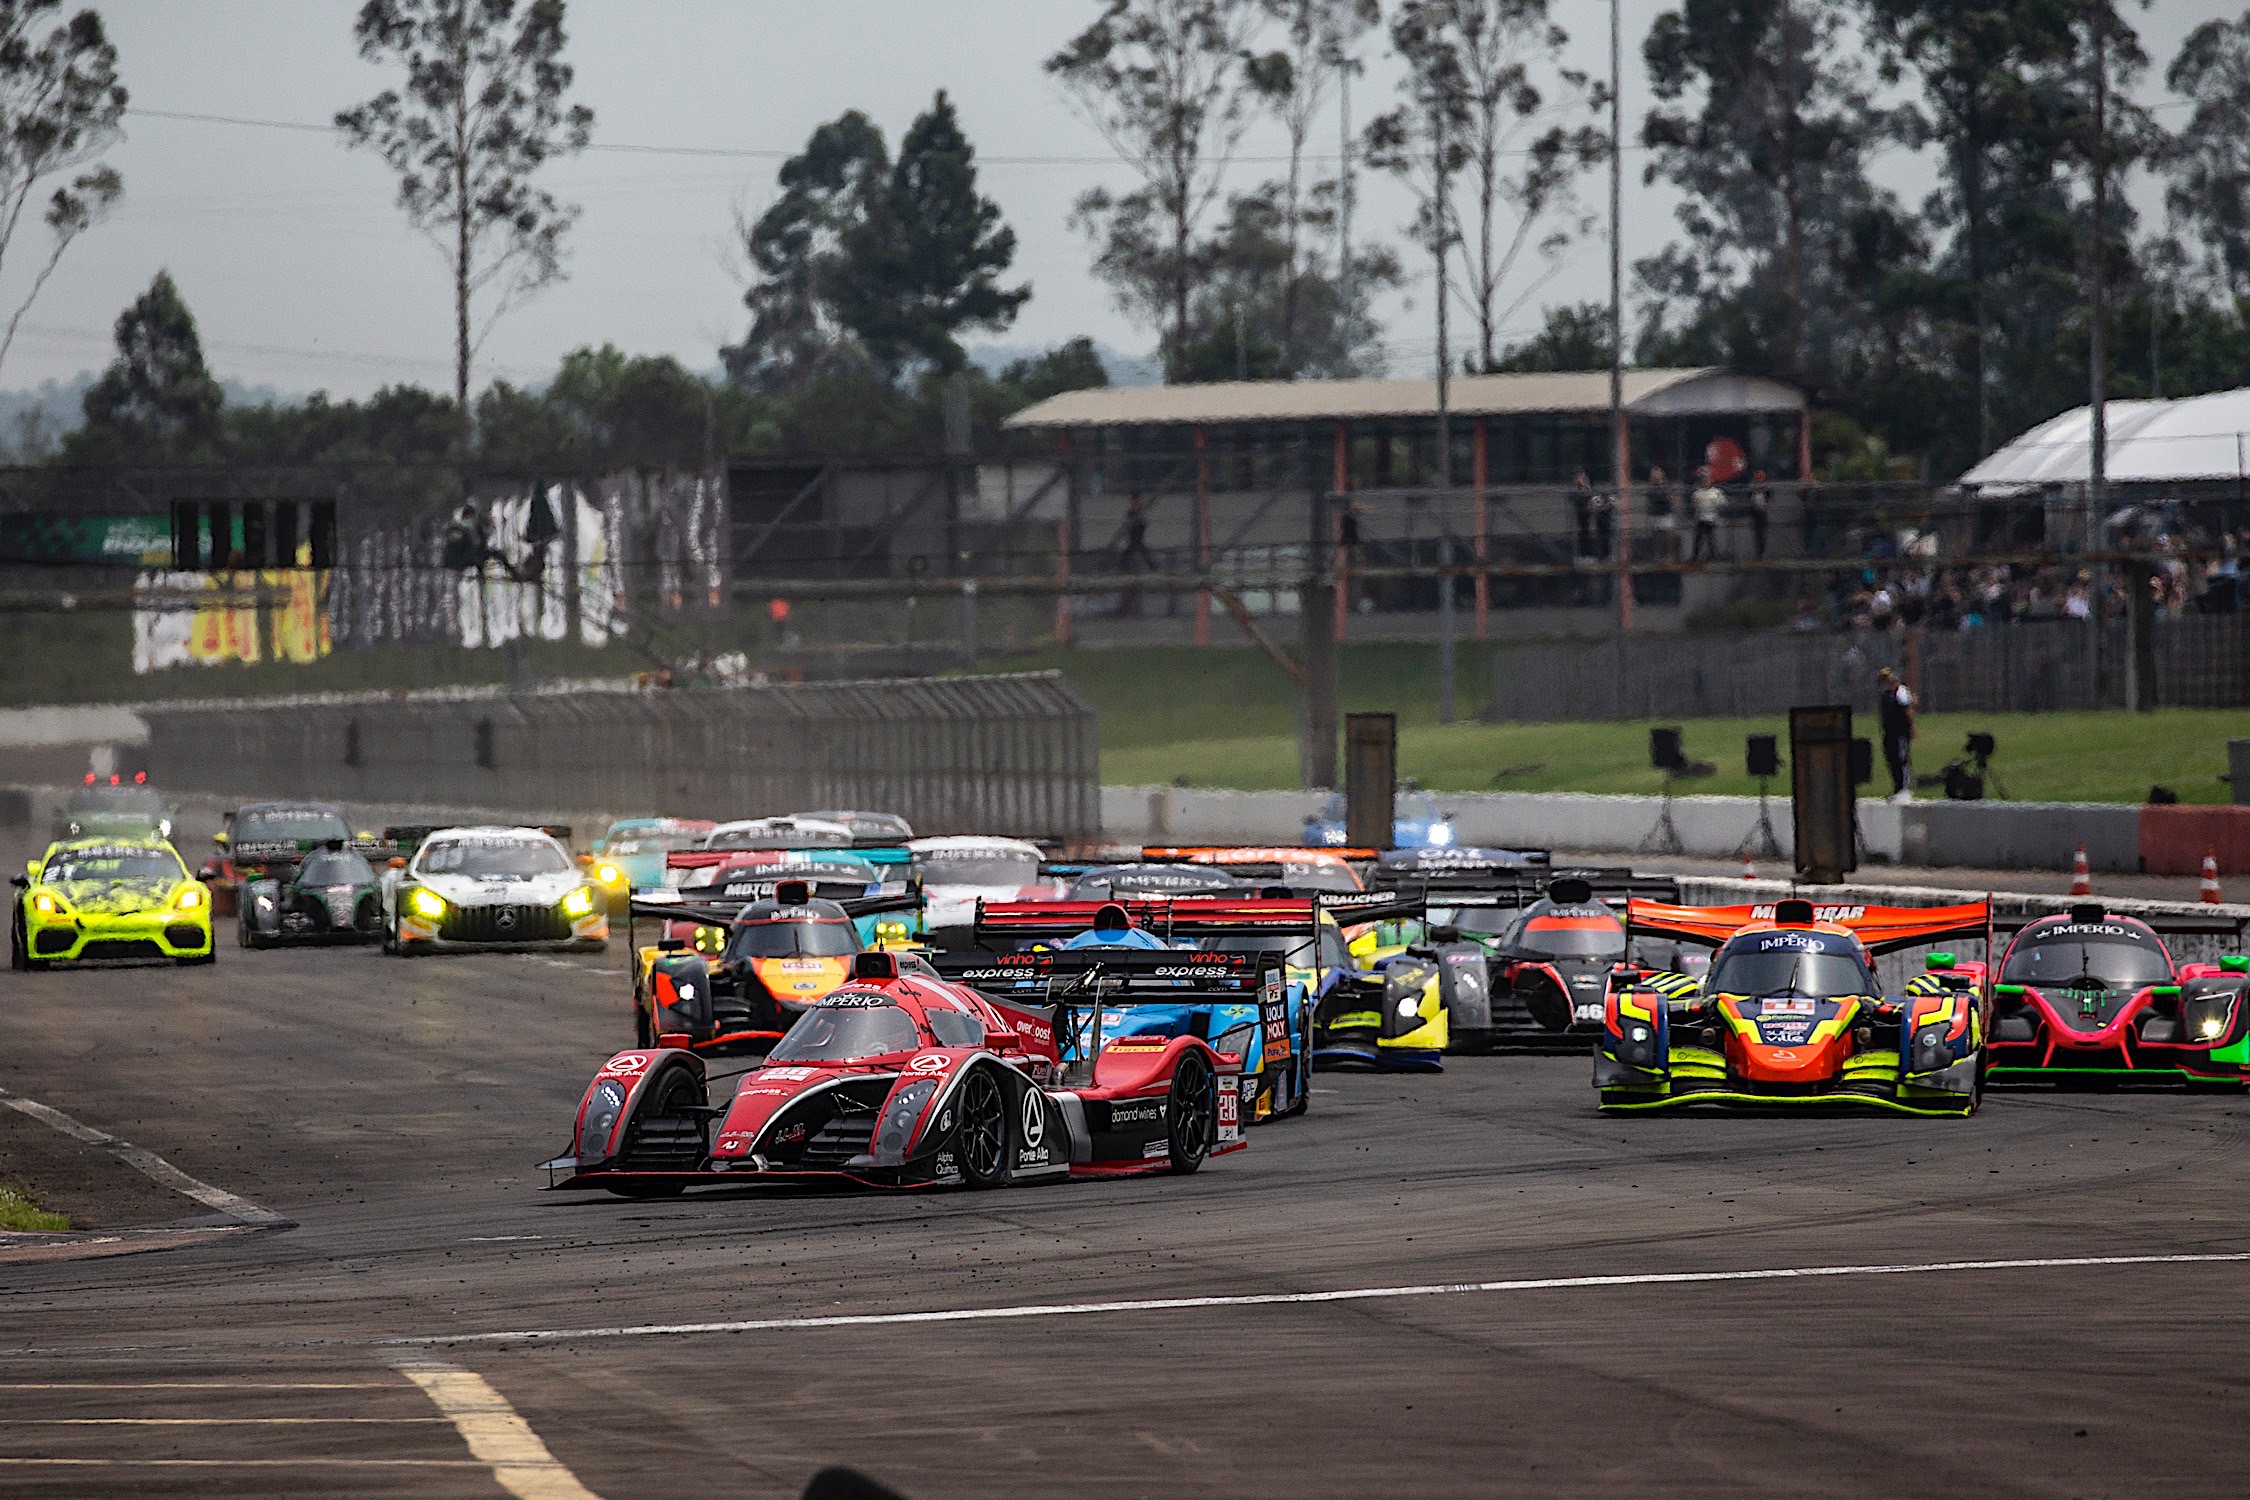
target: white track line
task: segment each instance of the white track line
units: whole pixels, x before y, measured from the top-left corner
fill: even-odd
[[[286,1217],[184,1173],[154,1153],[89,1126],[52,1107],[0,1088],[0,1104],[40,1121],[77,1140],[101,1148],[153,1180],[243,1224],[282,1227],[293,1224]]]
[[[600,1500],[554,1457],[534,1431],[483,1377],[422,1353],[398,1353],[389,1358],[393,1366],[415,1383],[454,1425],[476,1459],[488,1465],[500,1486],[519,1500]]]
[[[472,1343],[604,1339],[1001,1320],[1141,1312],[1343,1302],[1528,1291],[1938,1273],[2183,1264],[2230,1264],[2250,1261],[2250,1252],[2035,1258],[1779,1268],[1726,1271],[1598,1275],[1348,1289],[1292,1293],[1225,1295],[1063,1304],[1040,1304],[883,1314],[856,1314],[696,1323],[632,1325],[405,1337],[375,1341],[390,1346],[442,1346]]]
[[[473,1459],[415,1459],[311,1457],[275,1459],[153,1459],[43,1457],[0,1457],[0,1466],[170,1467],[189,1468],[317,1468],[332,1467],[483,1468],[487,1465]]]

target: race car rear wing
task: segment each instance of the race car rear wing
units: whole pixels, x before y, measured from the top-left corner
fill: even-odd
[[[1288,960],[1285,950],[1207,952],[1189,950],[1050,949],[1000,954],[972,952],[938,953],[929,958],[943,978],[1005,995],[1035,988],[1055,999],[1099,996],[1099,1003],[1179,1004],[1211,999],[1241,1000],[1254,997],[1266,986],[1282,984]]]
[[[1709,907],[1692,907],[1639,899],[1628,900],[1626,918],[1627,937],[1665,937],[1700,946],[1717,947],[1752,923],[1770,923],[1780,927],[1836,924],[1854,933],[1872,956],[1963,937],[1992,943],[1994,923],[1989,900],[1944,907],[1902,907],[1847,903],[1823,904],[1794,897],[1770,903]]]
[[[1394,880],[1402,889],[1416,892],[1432,906],[1479,907],[1522,907],[1547,896],[1570,905],[1592,899],[1622,901],[1637,897],[1675,903],[1679,895],[1678,881],[1673,877],[1640,875],[1623,866],[1545,871],[1441,872],[1425,877],[1401,877]]]
[[[1210,864],[1229,869],[1280,869],[1289,863],[1314,864],[1333,857],[1349,863],[1371,863],[1379,858],[1381,851],[1372,848],[1337,846],[1145,846],[1139,851],[1142,861]]]
[[[1203,896],[1130,898],[1108,901],[978,902],[972,931],[975,938],[1027,939],[1074,936],[1101,926],[1138,927],[1166,941],[1183,937],[1229,935],[1271,935],[1298,938],[1315,933],[1320,913],[1327,912],[1340,924],[1358,924],[1420,914],[1422,903],[1385,891],[1358,893],[1319,893],[1304,897]]]
[[[1551,850],[1467,846],[1384,851],[1377,859],[1374,877],[1385,881],[1419,879],[1457,874],[1495,874],[1505,872],[1545,872],[1553,866]]]
[[[692,921],[714,926],[729,926],[745,909],[761,900],[774,899],[773,895],[698,901],[664,899],[654,892],[635,896],[629,903],[629,918],[646,917],[666,921]],[[807,897],[827,901],[841,908],[846,916],[854,918],[922,909],[924,898],[918,887],[903,893],[865,896],[865,886],[854,882],[848,887],[855,895],[822,896],[812,883],[797,879],[794,883],[808,886]]]
[[[367,856],[388,855],[395,847],[383,838],[364,834],[344,839],[249,840],[228,844],[227,853],[236,865],[272,863],[295,863],[312,853],[323,849],[352,851]]]
[[[2098,903],[2074,904],[2061,913],[2031,914],[2017,913],[1995,918],[1995,927],[2002,932],[2012,933],[2055,915],[2066,915],[2074,922],[2099,922],[2121,915],[2142,924],[2159,934],[2240,937],[2250,924],[2250,918],[2213,912],[2146,914],[2138,912],[2112,913]]]

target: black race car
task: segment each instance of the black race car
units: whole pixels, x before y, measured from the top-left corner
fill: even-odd
[[[377,873],[358,851],[333,844],[313,851],[278,874],[248,881],[243,888],[237,926],[238,940],[243,947],[258,948],[287,943],[355,943],[381,940],[385,933]]]

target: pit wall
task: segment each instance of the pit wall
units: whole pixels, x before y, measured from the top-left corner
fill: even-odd
[[[2197,874],[2207,848],[2217,857],[2221,875],[2250,873],[2250,807],[2202,806],[2138,807],[2107,804],[1920,802],[1902,805],[1867,798],[1858,804],[1863,860],[1935,868],[2067,870],[2075,847],[2083,842],[2093,871]],[[1628,853],[1654,853],[1661,798],[1559,793],[1440,793],[1461,844]],[[1249,792],[1155,786],[1104,786],[1100,795],[1104,837],[1153,843],[1295,843],[1327,799],[1326,792],[1277,791]],[[1684,856],[1736,858],[1758,830],[1759,800],[1751,797],[1692,796],[1673,799],[1673,821]],[[1793,851],[1789,801],[1777,797],[1767,806],[1779,851],[1771,860],[1786,863]]]

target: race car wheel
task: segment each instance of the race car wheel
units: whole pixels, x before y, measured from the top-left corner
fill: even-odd
[[[1196,1052],[1183,1053],[1174,1075],[1166,1112],[1170,1170],[1179,1174],[1193,1173],[1201,1167],[1213,1146],[1217,1120],[1216,1080],[1207,1061]]]
[[[999,1186],[1012,1166],[1015,1152],[1011,1115],[1004,1092],[991,1068],[976,1068],[963,1080],[960,1101],[961,1119],[956,1140],[960,1168],[966,1186],[979,1189]]]
[[[636,1045],[643,1049],[653,1048],[656,1044],[651,1020],[647,1012],[636,1005],[635,1021]]]
[[[30,957],[25,920],[19,903],[11,929],[10,950],[11,968],[19,972],[45,971],[49,964]]]

